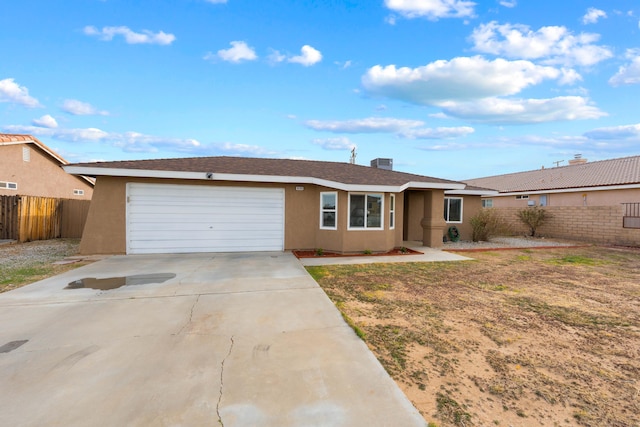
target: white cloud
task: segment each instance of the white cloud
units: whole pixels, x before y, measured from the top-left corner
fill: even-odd
[[[500,4],[501,5],[508,8],[512,8],[516,6],[517,5],[517,1],[516,0],[512,0],[506,1],[508,0],[503,0],[499,2]]]
[[[325,131],[337,133],[396,133],[409,128],[418,127],[424,125],[424,121],[414,120],[410,120],[390,118],[384,118],[370,117],[370,118],[339,121],[331,121],[309,120],[304,123],[304,125],[314,130],[321,131]]]
[[[441,18],[464,18],[474,16],[474,6],[477,4],[471,1],[459,0],[385,0],[385,6],[389,9],[397,13],[406,18],[412,19],[415,18],[426,18],[430,20],[437,20]]]
[[[172,34],[161,31],[155,33],[148,30],[142,30],[142,32],[137,33],[125,26],[116,26],[104,27],[100,30],[93,26],[86,26],[83,30],[86,35],[95,36],[105,41],[109,41],[118,35],[123,36],[127,44],[148,44],[169,45],[177,38]]]
[[[612,57],[613,53],[606,47],[594,44],[601,38],[598,34],[584,33],[577,35],[572,34],[566,27],[558,26],[547,26],[533,32],[527,25],[499,24],[494,21],[481,25],[474,30],[470,38],[474,45],[473,49],[480,52],[505,56],[509,58],[534,59],[542,60],[546,65],[553,64],[590,66]]]
[[[49,128],[57,128],[58,124],[56,120],[52,116],[47,114],[37,119],[33,119],[32,121],[33,125],[40,127]]]
[[[516,124],[539,123],[555,121],[565,121],[595,119],[608,115],[596,107],[589,104],[587,99],[579,96],[563,96],[547,99],[517,99],[487,98],[471,102],[447,102],[442,105],[443,111],[450,116],[478,122],[498,124]]]
[[[41,106],[37,99],[29,95],[29,92],[27,88],[16,83],[13,78],[8,78],[0,80],[0,102],[5,102],[14,103],[29,107],[37,107]]]
[[[304,122],[305,126],[318,131],[326,131],[336,133],[391,133],[401,138],[412,139],[443,139],[463,137],[476,131],[471,127],[464,126],[460,127],[450,127],[424,128],[425,122],[418,120],[411,120],[391,118],[384,118],[370,117],[370,118],[339,121],[327,121],[311,120]],[[340,138],[318,139],[313,142],[321,146],[321,142],[329,145],[333,144],[342,148],[330,148],[333,149],[351,149],[354,145],[346,138]]]
[[[218,51],[217,54],[218,57],[225,61],[236,63],[244,61],[249,61],[256,60],[257,56],[253,48],[248,46],[245,41],[232,41],[230,43],[232,47],[228,49],[223,49]],[[212,59],[211,54],[207,54],[204,59]]]
[[[398,135],[405,138],[412,139],[446,139],[462,137],[466,136],[475,132],[474,128],[466,126],[459,127],[443,127],[431,128],[411,129],[400,132]]]
[[[348,60],[344,62],[336,61],[334,61],[334,64],[343,69],[351,68],[352,62],[351,60]]]
[[[609,79],[609,83],[614,86],[633,84],[640,84],[640,49],[629,49],[626,54],[626,57],[631,61],[629,63],[620,67],[619,68],[616,74]]]
[[[270,53],[267,57],[268,62],[273,64],[282,62],[286,59],[286,55],[282,54],[278,50],[270,49]]]
[[[12,133],[25,133],[40,136],[50,137],[57,140],[82,143],[93,142],[106,143],[121,149],[126,152],[146,152],[173,151],[185,153],[200,153],[205,149],[199,141],[192,139],[168,138],[142,134],[137,132],[113,133],[107,132],[97,128],[75,128],[59,129],[34,126],[10,125],[3,128],[5,130]]]
[[[95,108],[95,107],[88,103],[73,99],[68,99],[63,102],[61,109],[66,112],[73,115],[101,115],[105,116],[110,114],[106,111],[102,111]]]
[[[626,140],[630,139],[636,141],[640,140],[640,122],[639,124],[625,125],[609,127],[598,128],[588,132],[584,133],[584,136],[590,139],[599,140]]]
[[[301,55],[297,56],[289,57],[288,62],[300,64],[304,66],[310,66],[316,64],[322,60],[322,53],[309,45],[304,45],[301,49]]]
[[[605,11],[591,7],[590,6],[585,14],[582,19],[583,24],[588,24],[597,23],[597,21],[601,18],[607,18],[607,15]]]
[[[326,150],[335,150],[333,151],[342,150],[347,151],[357,147],[357,145],[351,141],[346,137],[338,137],[334,138],[318,139],[311,140],[313,144],[317,145]]]
[[[416,68],[396,68],[395,64],[384,67],[377,65],[369,69],[362,78],[362,84],[370,94],[398,99],[421,105],[431,105],[450,100],[469,100],[495,96],[513,95],[529,86],[537,84],[546,79],[557,79],[563,75],[560,71],[552,67],[540,66],[525,60],[511,61],[500,59],[490,61],[480,56],[473,57],[458,57],[449,61],[441,60]]]

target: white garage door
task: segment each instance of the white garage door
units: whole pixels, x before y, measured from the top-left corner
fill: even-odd
[[[127,187],[127,254],[162,253],[273,251],[282,251],[284,246],[284,189],[151,184],[129,183]]]

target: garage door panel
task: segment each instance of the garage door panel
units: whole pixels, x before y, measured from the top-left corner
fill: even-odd
[[[283,251],[284,239],[284,189],[202,186],[194,186],[130,183],[128,187],[127,222],[127,233],[128,253],[228,252],[237,251]]]

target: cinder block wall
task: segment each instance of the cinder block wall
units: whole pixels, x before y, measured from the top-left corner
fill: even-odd
[[[543,237],[568,239],[600,244],[608,244],[628,246],[640,246],[640,229],[623,228],[623,206],[550,206],[543,208],[552,216],[535,233]],[[510,228],[514,235],[524,235],[528,233],[527,227],[518,219],[517,214],[522,208],[494,208],[503,220]]]

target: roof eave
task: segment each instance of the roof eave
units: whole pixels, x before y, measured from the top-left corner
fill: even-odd
[[[94,177],[101,176],[111,176],[145,178],[181,179],[192,180],[222,181],[276,183],[307,184],[313,184],[345,191],[358,191],[367,192],[371,191],[400,193],[408,189],[435,189],[450,190],[463,189],[466,185],[462,183],[420,182],[413,181],[400,185],[349,184],[320,178],[299,176],[263,175],[239,174],[231,174],[208,172],[194,172],[111,168],[93,167],[66,165],[64,169],[68,174],[90,176]]]
[[[630,189],[640,189],[640,183],[635,183],[633,184],[623,184],[603,186],[580,187],[576,187],[557,189],[532,190],[530,191],[518,191],[500,192],[495,196],[511,196],[535,194],[543,194],[566,193],[578,192],[593,191],[619,190]]]

